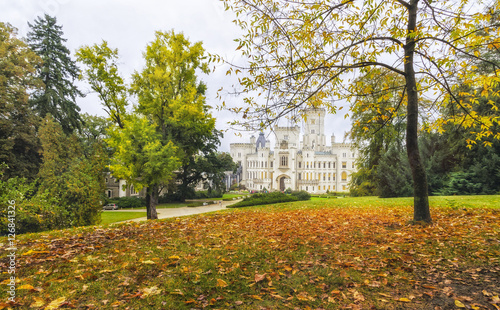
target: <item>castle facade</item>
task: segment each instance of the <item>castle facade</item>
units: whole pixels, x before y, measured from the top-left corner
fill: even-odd
[[[355,171],[356,152],[351,143],[337,143],[333,134],[330,139],[330,145],[327,145],[325,133],[325,109],[309,109],[306,113],[306,117],[304,121],[304,132],[300,141],[301,135],[299,126],[289,127],[280,127],[276,126],[273,130],[276,138],[274,149],[271,149],[270,143],[261,132],[257,140],[253,135],[250,139],[250,143],[234,143],[230,145],[230,153],[234,161],[240,164],[237,178],[240,184],[245,186],[249,191],[302,190],[312,193],[319,194],[328,192],[347,192],[351,174]]]

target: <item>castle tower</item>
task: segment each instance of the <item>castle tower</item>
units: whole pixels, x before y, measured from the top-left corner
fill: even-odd
[[[326,146],[326,138],[324,134],[324,129],[325,125],[324,121],[325,115],[325,109],[321,108],[313,108],[305,110],[306,117],[304,123],[304,130],[303,145],[304,149],[308,149],[316,151],[324,151]]]

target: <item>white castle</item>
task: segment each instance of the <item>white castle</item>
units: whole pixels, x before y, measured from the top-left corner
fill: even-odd
[[[290,127],[275,127],[274,131],[276,139],[275,148],[271,150],[270,143],[261,132],[257,140],[252,136],[249,143],[234,143],[230,145],[230,152],[234,161],[240,164],[237,181],[251,191],[274,190],[284,191],[288,189],[295,190],[304,190],[311,193],[321,194],[330,191],[343,192],[348,191],[348,184],[350,180],[350,176],[355,170],[356,153],[351,143],[335,143],[335,135],[331,135],[331,145],[327,146],[324,131],[325,109],[307,109],[306,114],[303,138],[300,142],[300,126]]]

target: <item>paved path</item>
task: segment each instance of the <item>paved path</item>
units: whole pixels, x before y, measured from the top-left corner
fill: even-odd
[[[226,206],[233,204],[241,200],[236,200],[232,201],[222,201],[222,204],[213,204],[205,206],[195,207],[166,208],[158,208],[157,210],[158,218],[160,219],[185,216],[204,213],[217,211],[226,209]],[[138,222],[147,220],[147,217],[141,217],[139,218],[131,219],[126,221],[118,222],[116,223],[131,222]],[[136,212],[139,210],[119,210],[124,211]]]

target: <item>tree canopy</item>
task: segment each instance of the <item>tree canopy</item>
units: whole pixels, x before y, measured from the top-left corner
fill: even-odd
[[[238,17],[235,22],[246,32],[240,40],[238,49],[248,58],[249,64],[246,68],[232,67],[227,74],[245,71],[247,75],[239,78],[244,92],[248,94],[244,106],[230,107],[233,111],[241,113],[246,124],[265,126],[290,113],[304,111],[307,107],[326,106],[331,113],[338,109],[339,100],[352,99],[362,85],[352,81],[376,68],[385,68],[403,77],[404,95],[406,99],[406,147],[414,184],[414,221],[431,222],[428,199],[427,180],[418,146],[419,106],[424,98],[436,105],[449,104],[464,112],[450,119],[435,119],[436,129],[447,123],[477,128],[475,140],[492,134],[499,140],[500,133],[493,134],[492,126],[500,121],[496,118],[479,116],[470,109],[477,101],[464,102],[455,96],[453,90],[457,77],[467,84],[475,86],[474,96],[482,96],[478,86],[487,87],[498,82],[496,76],[484,76],[473,74],[470,70],[474,63],[470,57],[481,60],[483,48],[497,49],[500,28],[489,22],[496,7],[487,10],[481,2],[467,0],[455,1],[396,0],[388,1],[364,0],[325,1],[259,0],[224,0],[227,9],[235,12]],[[493,103],[492,109],[499,108]],[[213,60],[221,60],[215,55]]]
[[[0,161],[8,165],[4,176],[8,178],[16,176],[21,176],[31,179],[35,178],[40,164],[39,149],[39,144],[36,134],[36,129],[39,119],[31,109],[28,102],[30,93],[39,88],[43,85],[35,75],[35,68],[41,63],[41,59],[21,40],[16,37],[16,29],[7,24],[0,23],[0,143],[1,147],[0,154]]]

